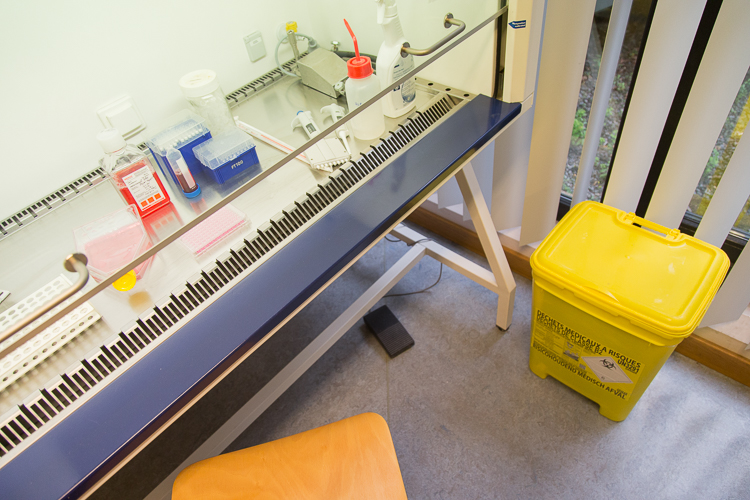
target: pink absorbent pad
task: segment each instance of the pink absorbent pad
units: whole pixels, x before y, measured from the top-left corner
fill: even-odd
[[[228,205],[222,208],[192,229],[180,237],[180,241],[191,251],[196,255],[200,255],[221,241],[229,235],[243,226],[246,222],[244,214],[230,205]]]

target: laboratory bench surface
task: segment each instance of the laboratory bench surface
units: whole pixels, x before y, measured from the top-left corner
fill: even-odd
[[[377,412],[388,420],[409,498],[450,499],[525,498],[716,499],[749,498],[750,479],[750,389],[676,353],[672,355],[626,421],[617,424],[599,415],[598,406],[555,380],[539,378],[528,369],[531,298],[531,282],[517,275],[514,322],[506,333],[494,326],[496,295],[445,267],[439,284],[425,293],[383,299],[417,341],[414,347],[392,360],[360,321],[226,450],[232,451],[287,436],[363,412]],[[166,476],[349,305],[407,250],[406,244],[382,240],[360,260],[224,380],[89,498],[143,499]],[[396,294],[421,289],[437,280],[440,264],[424,258],[392,291]],[[438,241],[486,267],[485,260],[433,235]]]

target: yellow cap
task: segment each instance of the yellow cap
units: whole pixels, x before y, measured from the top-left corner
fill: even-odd
[[[135,285],[137,280],[136,275],[134,270],[132,270],[114,282],[112,285],[116,290],[121,291],[128,291],[132,289]]]
[[[286,24],[285,31],[287,32],[292,31],[296,33],[298,32],[298,26],[296,22],[297,21],[288,21]]]

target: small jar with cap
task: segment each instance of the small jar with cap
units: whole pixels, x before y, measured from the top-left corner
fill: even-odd
[[[347,104],[350,113],[380,92],[381,88],[379,79],[374,75],[370,59],[366,56],[360,56],[357,41],[348,22],[344,20],[354,43],[356,57],[347,60],[348,78],[345,84]],[[352,132],[357,139],[370,141],[379,138],[385,131],[385,123],[382,105],[379,101],[374,103],[351,120]]]
[[[207,126],[213,135],[228,131],[235,127],[234,120],[226,100],[225,95],[220,86],[216,73],[211,70],[197,70],[183,76],[179,82],[182,92],[194,111],[204,118]]]

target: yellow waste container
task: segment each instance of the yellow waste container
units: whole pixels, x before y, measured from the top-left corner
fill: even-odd
[[[626,418],[654,377],[678,344],[696,328],[721,284],[729,266],[729,260],[722,250],[692,237],[597,202],[583,202],[572,208],[532,255],[533,294],[530,369],[543,379],[550,375],[600,405],[600,414],[620,422]]]

